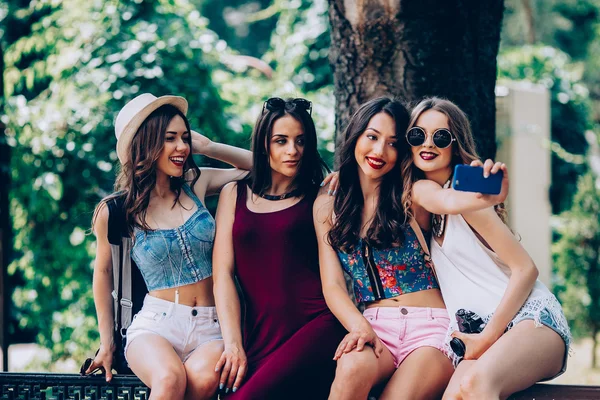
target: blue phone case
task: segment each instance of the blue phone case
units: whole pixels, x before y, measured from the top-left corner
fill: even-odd
[[[503,176],[503,171],[501,170],[494,174],[490,174],[488,178],[483,178],[483,167],[474,167],[467,165],[456,165],[452,182],[452,187],[456,190],[481,193],[486,194],[500,194]]]

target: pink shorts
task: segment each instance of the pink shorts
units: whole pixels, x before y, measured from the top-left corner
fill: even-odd
[[[374,307],[365,310],[363,314],[372,326],[375,332],[394,357],[396,369],[410,353],[419,348],[426,346],[433,347],[441,351],[446,357],[445,342],[446,334],[449,328],[450,320],[446,309],[438,308],[414,307]]]

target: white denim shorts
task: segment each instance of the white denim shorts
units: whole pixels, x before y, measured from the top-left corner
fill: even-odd
[[[142,309],[135,315],[131,325],[127,330],[125,353],[126,360],[128,356],[127,351],[131,343],[140,336],[146,334],[156,334],[168,340],[184,363],[195,349],[202,345],[215,340],[223,340],[215,307],[192,307],[175,303],[148,295],[146,295]]]

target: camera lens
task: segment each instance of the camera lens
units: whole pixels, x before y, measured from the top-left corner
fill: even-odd
[[[464,357],[464,355],[466,351],[466,347],[463,341],[457,338],[453,338],[450,342],[450,346],[455,354],[460,357]]]

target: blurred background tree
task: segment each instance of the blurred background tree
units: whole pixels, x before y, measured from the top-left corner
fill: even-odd
[[[91,288],[91,276],[95,242],[89,231],[93,208],[102,197],[111,192],[117,168],[113,122],[117,112],[125,102],[142,92],[179,94],[187,98],[190,105],[189,117],[193,126],[214,140],[247,147],[252,126],[265,98],[271,95],[304,96],[302,85],[314,81],[300,66],[309,56],[309,44],[327,32],[326,2],[276,1],[265,12],[263,3],[172,0],[94,1],[31,2],[15,0],[9,1],[1,23],[5,65],[4,71],[6,103],[4,119],[7,125],[7,141],[13,152],[11,160],[10,212],[15,233],[13,255],[8,270],[13,303],[10,327],[10,343],[36,341],[51,351],[51,358],[42,367],[50,370],[57,369],[56,361],[67,359],[82,360],[97,345],[98,337]],[[333,147],[329,145],[333,118],[330,112],[333,99],[330,92],[315,89],[310,93],[326,159],[331,160]],[[229,40],[239,48],[233,49],[209,27],[209,20],[198,10],[211,10],[222,17],[213,19],[213,26],[226,36],[231,24],[247,25],[248,32],[241,28]],[[255,30],[262,39],[244,38],[242,34],[253,35]]]
[[[499,59],[499,77],[517,80],[526,80],[545,85],[551,91],[553,153],[552,160],[552,184],[550,195],[553,213],[559,213],[569,208],[576,190],[577,178],[587,170],[584,159],[588,146],[584,133],[598,123],[600,106],[600,59],[597,55],[600,48],[599,31],[600,2],[596,0],[550,0],[544,1],[522,0],[507,0],[506,6],[501,49]]]
[[[469,0],[442,2],[436,0],[383,2],[350,2],[339,0],[331,0],[330,5],[331,37],[330,58],[334,71],[334,90],[336,97],[336,131],[340,134],[359,105],[377,95],[393,94],[411,103],[432,95],[448,98],[458,104],[468,115],[474,132],[479,155],[485,159],[494,156],[496,151],[495,132],[495,103],[496,59],[498,51],[504,0],[485,1]]]
[[[4,289],[7,285],[8,275],[5,266],[7,265],[12,253],[12,227],[9,212],[10,167],[10,147],[7,142],[4,123],[1,118],[4,114],[4,81],[3,73],[0,77],[0,183],[0,264],[1,268],[0,275],[0,321],[8,320],[6,317],[10,308],[10,296]],[[3,324],[0,328],[0,346],[2,350],[2,365],[6,366],[8,362],[8,341],[9,324]],[[0,72],[4,71],[3,43],[0,40]]]
[[[552,183],[549,195],[553,211],[554,243],[553,248],[554,290],[563,304],[575,338],[590,337],[594,340],[591,353],[593,367],[597,366],[596,355],[600,325],[600,274],[598,249],[600,245],[600,224],[598,218],[600,210],[600,159],[598,127],[600,120],[600,60],[598,51],[600,47],[600,0],[507,0],[498,65],[500,78],[535,82],[546,86],[551,93],[552,142],[547,144],[552,154]]]
[[[51,350],[51,358],[37,367],[55,371],[58,360],[86,358],[98,342],[91,288],[92,264],[95,242],[89,231],[93,208],[102,197],[111,192],[117,166],[113,122],[117,111],[130,99],[142,92],[183,95],[189,100],[191,125],[216,140],[248,148],[250,132],[264,100],[271,96],[303,96],[312,101],[322,155],[332,166],[336,126],[334,106],[343,92],[339,80],[336,88],[330,60],[335,63],[340,54],[340,38],[329,28],[330,9],[342,2],[321,0],[77,0],[51,1],[6,0],[0,4],[0,44],[3,51],[4,102],[0,112],[6,128],[5,141],[13,155],[0,159],[0,171],[10,171],[10,213],[15,242],[7,277],[13,303],[9,332],[11,342],[34,341]],[[433,85],[455,79],[462,83],[478,64],[470,59],[465,71],[444,67],[448,61],[459,62],[465,57],[462,46],[439,49],[427,41],[453,32],[452,40],[476,42],[478,29],[502,22],[498,74],[501,79],[524,79],[545,85],[552,93],[552,185],[550,196],[556,219],[555,271],[558,296],[565,303],[576,334],[582,336],[594,334],[593,317],[600,309],[591,299],[595,297],[594,279],[583,279],[593,261],[571,262],[566,249],[578,243],[581,232],[564,224],[569,220],[598,219],[593,207],[582,204],[586,196],[599,197],[587,177],[596,174],[589,143],[596,143],[600,104],[599,0],[506,0],[503,18],[495,7],[493,16],[478,18],[483,2],[465,2],[470,12],[459,13],[458,6],[442,16],[442,2],[409,3],[398,18],[412,30],[404,36],[378,12],[364,14],[375,30],[362,32],[364,40],[388,29],[376,60],[385,65],[384,54],[412,53],[408,85],[390,81],[395,74],[381,74],[388,86],[350,93],[358,99],[347,105],[346,117],[363,98],[389,90],[413,99],[426,94],[446,95],[466,108],[480,101],[479,93],[463,103],[448,90]],[[475,105],[470,116],[493,122],[493,106]],[[484,153],[493,153],[493,126],[480,134],[489,138]],[[486,76],[487,102],[492,102],[493,76]],[[450,13],[465,25],[461,31],[448,22]],[[497,36],[496,27],[488,32],[490,37]],[[495,59],[483,63],[490,69]],[[202,165],[213,162],[200,158]]]
[[[15,8],[5,20],[7,42],[5,77],[7,136],[13,147],[12,160],[11,212],[15,234],[15,258],[8,269],[15,285],[13,316],[12,341],[31,339],[22,332],[34,334],[37,342],[51,349],[54,360],[67,356],[81,358],[95,346],[98,338],[91,289],[91,263],[94,253],[94,239],[87,235],[94,204],[111,191],[115,173],[116,161],[113,121],[116,113],[127,100],[142,92],[184,94],[190,103],[190,123],[213,139],[235,143],[243,142],[228,125],[223,101],[212,83],[211,72],[227,45],[207,28],[208,22],[190,3],[177,1],[69,1],[60,2],[32,2],[21,8]],[[18,36],[13,36],[13,24],[24,26]]]
[[[600,329],[600,178],[590,171],[577,180],[578,191],[574,197],[572,208],[560,214],[560,223],[557,232],[560,237],[554,245],[553,252],[556,267],[560,276],[565,278],[555,285],[556,292],[560,295],[570,326],[580,336],[589,335],[593,338],[592,366],[597,368],[596,351]]]

